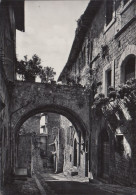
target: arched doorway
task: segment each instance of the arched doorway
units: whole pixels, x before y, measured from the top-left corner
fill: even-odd
[[[98,139],[98,144],[99,142],[98,149],[98,177],[105,179],[107,179],[109,176],[109,166],[110,152],[110,148],[109,137],[108,133],[106,129],[103,129],[100,133]]]

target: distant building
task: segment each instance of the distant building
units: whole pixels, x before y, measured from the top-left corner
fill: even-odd
[[[43,172],[62,172],[63,170],[64,154],[63,156],[64,150],[64,132],[60,127],[60,115],[52,113],[41,113],[43,114],[38,114],[30,118],[26,121],[24,123],[21,127],[19,133],[18,147],[17,149],[18,153],[16,163],[16,167],[19,168],[23,168],[27,169],[28,176],[32,176],[33,173],[38,171]]]
[[[85,159],[86,155],[86,152],[85,145],[82,133],[77,131],[71,122],[66,118],[62,116],[61,117],[61,127],[62,127],[65,134],[65,138],[64,155],[64,161],[63,170],[65,174],[76,175],[84,176],[88,176],[88,165],[84,164],[86,163]]]

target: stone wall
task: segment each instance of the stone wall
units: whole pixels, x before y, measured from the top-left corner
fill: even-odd
[[[61,117],[61,127],[63,130],[65,134],[65,138],[64,155],[64,163],[63,170],[65,174],[73,174],[77,172],[79,176],[85,176],[85,148],[84,150],[83,145],[84,141],[82,133],[78,132],[74,127],[70,121],[66,118],[62,116]],[[77,146],[76,144],[77,150],[76,164],[75,166],[74,159],[74,142],[76,139]]]
[[[20,168],[26,168],[28,172],[28,175],[31,176],[32,172],[31,174],[32,170],[31,169],[32,153],[32,136],[27,134],[25,135],[20,135],[19,138],[18,153],[17,167]]]
[[[106,1],[102,1],[97,4],[97,1],[94,2],[95,14],[91,15],[93,8],[91,7],[92,1],[89,5],[84,13],[79,20],[79,24],[77,29],[76,34],[69,58],[65,68],[65,72],[61,73],[62,82],[66,82],[70,78],[77,82],[80,76],[79,83],[88,86],[88,79],[89,77],[90,88],[92,85],[93,95],[103,93],[107,96],[107,72],[111,69],[111,81],[110,85],[116,88],[123,82],[123,66],[128,56],[132,55],[136,57],[136,38],[135,34],[136,26],[136,21],[135,17],[136,9],[136,1],[129,1],[125,5],[123,0],[118,0],[113,7],[113,13],[111,22],[106,26],[106,15],[105,11],[106,5]],[[135,142],[134,140],[135,134],[133,130],[135,125],[136,124],[132,124],[128,117],[120,122],[117,128],[111,129],[106,119],[104,117],[100,118],[92,118],[91,121],[92,126],[91,137],[91,154],[90,159],[91,173],[94,178],[102,177],[109,182],[122,183],[120,184],[130,185],[135,184],[135,163],[136,159],[135,154]],[[116,143],[118,136],[122,136],[122,142],[124,149],[124,154],[118,154]],[[76,45],[78,40],[81,44],[80,48]],[[103,134],[107,134],[107,140],[103,138]],[[85,31],[84,26],[86,26],[86,34],[79,33]],[[101,155],[102,151],[101,146],[106,154]],[[125,115],[129,114],[124,108]],[[106,164],[105,157],[109,163]],[[136,71],[136,63],[135,65],[135,73]],[[105,165],[102,166],[103,162]]]
[[[10,140],[11,138],[11,122],[11,118],[12,116],[10,110],[10,102],[12,94],[13,85],[12,81],[13,82],[15,78],[14,70],[15,60],[15,43],[16,37],[15,28],[14,13],[13,7],[8,5],[4,7],[4,3],[0,3],[0,56],[0,187],[10,179],[9,175],[12,173],[11,168],[12,164],[11,159],[11,151],[12,153],[11,144],[12,140]],[[10,15],[9,17],[9,13],[10,11]]]
[[[39,151],[34,144],[35,138],[40,135],[40,119],[41,115],[39,114],[30,118],[24,122],[20,129],[18,133],[19,133],[18,140],[18,148],[17,161],[17,165],[15,165],[19,168],[27,168],[28,174],[30,177],[34,171],[38,169],[37,167],[41,167],[41,161],[42,161],[40,157],[40,153]],[[34,136],[36,137],[33,137]]]

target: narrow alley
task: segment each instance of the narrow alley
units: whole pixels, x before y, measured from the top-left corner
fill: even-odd
[[[0,195],[136,195],[136,0],[70,0],[66,1],[52,0],[39,1],[15,0],[0,0]]]
[[[28,178],[24,181],[19,180],[15,180],[12,184],[6,186],[5,190],[2,195],[54,195],[135,195],[136,193],[136,189],[131,187],[124,187],[119,185],[115,185],[105,184],[101,182],[90,183],[87,178],[82,178],[78,176],[75,176],[65,175],[62,173],[58,174],[50,173],[37,173],[37,174],[32,177],[33,178]]]

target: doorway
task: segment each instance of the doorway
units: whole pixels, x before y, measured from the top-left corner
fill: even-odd
[[[109,137],[106,129],[105,129],[103,130],[102,130],[100,134],[98,139],[99,143],[98,148],[98,177],[105,179],[109,178],[109,166],[110,152]]]

